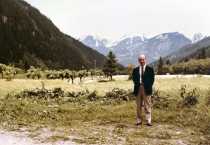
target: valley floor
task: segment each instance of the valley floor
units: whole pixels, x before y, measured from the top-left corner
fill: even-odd
[[[104,125],[99,124],[94,121],[86,121],[76,120],[79,122],[74,122],[68,126],[53,127],[49,127],[48,124],[44,126],[34,126],[12,127],[17,129],[16,130],[10,131],[3,129],[4,123],[1,123],[0,128],[0,144],[3,145],[59,145],[98,144],[114,145],[116,144],[125,145],[129,144],[136,145],[142,145],[140,144],[149,145],[173,145],[206,144],[210,144],[209,140],[200,132],[196,132],[193,130],[200,130],[192,126],[191,128],[177,124],[179,123],[177,122],[173,124],[157,123],[158,121],[154,122],[153,127],[147,127],[146,125],[136,126],[134,124],[136,119],[130,119],[127,121],[114,123],[112,122],[105,122]],[[23,90],[25,84],[30,88],[38,86],[40,86],[40,81],[34,80],[28,80],[25,82],[25,80],[15,80],[11,82],[7,82],[8,88],[13,84],[12,90],[21,83],[22,88],[19,90]],[[210,77],[210,75],[157,75],[154,77],[161,78],[178,78],[187,77]],[[66,88],[70,87],[76,90],[76,89],[72,87],[80,87],[80,85],[66,85],[66,82],[62,81],[63,85],[58,84],[63,87],[61,88]],[[2,89],[0,86],[0,92],[5,89],[6,85],[5,80],[2,80]],[[60,80],[49,80],[52,84],[53,88]],[[164,87],[165,83],[157,82],[156,86]],[[127,78],[129,76],[114,76],[114,78],[121,77]],[[90,83],[93,81],[89,79],[85,83]],[[133,83],[129,82],[129,86],[133,87]],[[120,86],[122,86],[122,83],[116,83]],[[125,82],[123,82],[123,86],[126,86]],[[51,83],[47,83],[47,87]],[[96,84],[99,85],[106,85],[104,84]],[[31,85],[28,85],[30,81]],[[199,86],[202,82],[199,82]],[[172,89],[169,87],[170,91]],[[185,83],[188,84],[189,82]]]

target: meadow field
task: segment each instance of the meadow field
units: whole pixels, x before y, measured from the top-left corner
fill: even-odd
[[[170,77],[156,76],[153,88],[152,103],[152,122],[153,126],[149,127],[145,125],[147,123],[143,121],[143,125],[139,126],[135,126],[136,116],[136,110],[135,97],[132,95],[133,83],[127,76],[114,76],[113,82],[106,79],[98,80],[98,78],[84,78],[82,83],[77,79],[74,80],[74,84],[68,83],[66,78],[63,80],[59,79],[51,80],[43,79],[37,80],[24,78],[24,76],[19,76],[11,81],[7,81],[4,79],[0,79],[0,128],[9,132],[18,132],[20,137],[32,139],[36,144],[128,144],[137,145],[141,144],[158,145],[166,144],[171,145],[206,144],[210,144],[210,87],[210,77],[198,76],[189,77],[185,76],[178,76]]]

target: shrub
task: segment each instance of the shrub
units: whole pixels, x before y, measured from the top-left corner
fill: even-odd
[[[182,85],[180,90],[180,94],[181,100],[178,102],[177,107],[181,108],[194,106],[195,105],[198,103],[198,98],[199,94],[197,93],[197,89],[195,88],[191,91],[187,92],[186,89],[187,86],[186,85]]]

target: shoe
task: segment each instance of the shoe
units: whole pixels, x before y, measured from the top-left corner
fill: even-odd
[[[142,122],[138,122],[140,123],[136,123],[135,126],[142,125]]]
[[[152,124],[151,123],[147,123],[147,126],[152,126]]]

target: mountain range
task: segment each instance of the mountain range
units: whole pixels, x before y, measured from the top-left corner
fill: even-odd
[[[96,37],[91,36],[91,35],[81,38],[77,39],[80,41],[84,44],[92,48],[105,55],[111,50],[112,51],[116,54],[116,58],[119,60],[117,61],[125,66],[126,66],[132,63],[136,65],[140,65],[139,64],[137,60],[139,54],[145,54],[147,57],[147,63],[151,63],[156,61],[157,60],[161,57],[165,57],[174,52],[188,45],[197,43],[206,37],[199,33],[195,34],[193,38],[191,39],[190,39],[186,37],[182,34],[178,32],[172,32],[170,33],[166,33],[160,34],[151,38],[147,38],[144,36],[140,36],[128,37],[123,39],[119,41],[113,42],[107,39],[100,39]]]

